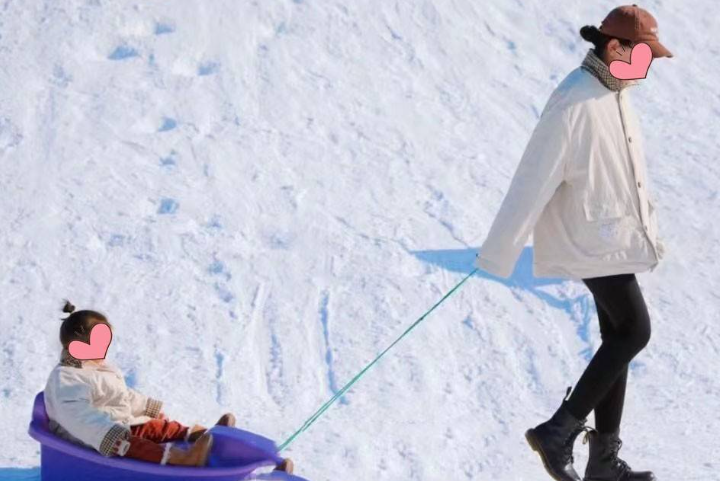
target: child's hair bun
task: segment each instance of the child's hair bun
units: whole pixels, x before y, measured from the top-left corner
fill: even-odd
[[[66,299],[65,301],[65,305],[63,307],[62,311],[66,313],[71,313],[75,310],[75,306],[71,304],[69,300]]]

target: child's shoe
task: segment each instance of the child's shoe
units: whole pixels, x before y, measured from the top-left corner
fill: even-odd
[[[175,447],[171,447],[170,455],[167,464],[189,466],[204,466],[206,465],[213,442],[212,433],[204,433],[188,450],[183,450]]]
[[[221,417],[216,423],[217,426],[222,426],[235,427],[236,421],[236,420],[235,416],[231,413],[227,413],[222,416]]]
[[[294,464],[291,459],[287,458],[285,458],[281,463],[277,465],[274,471],[280,471],[284,472],[288,474],[293,474],[294,468]]]
[[[195,442],[199,437],[207,431],[207,428],[199,425],[195,425],[189,430],[189,434],[186,440],[190,442]],[[226,413],[216,422],[215,426],[222,426],[235,427],[236,421],[235,416],[231,413]]]

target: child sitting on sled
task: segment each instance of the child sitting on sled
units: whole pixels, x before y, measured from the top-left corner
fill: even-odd
[[[188,466],[206,466],[213,440],[212,435],[205,427],[198,425],[189,427],[168,418],[161,412],[162,402],[144,395],[126,386],[122,373],[103,359],[78,359],[71,355],[69,347],[73,341],[89,344],[91,332],[96,325],[104,324],[111,336],[111,325],[103,314],[89,310],[75,311],[75,307],[67,300],[62,311],[70,314],[63,322],[60,328],[60,338],[63,348],[60,362],[51,372],[44,391],[46,408],[52,432],[64,439],[93,448],[105,456],[121,456],[155,463]],[[225,413],[215,425],[235,426],[235,417],[230,413]],[[292,473],[292,460],[286,459],[274,469]],[[173,441],[184,441],[192,443],[186,451],[173,445]]]

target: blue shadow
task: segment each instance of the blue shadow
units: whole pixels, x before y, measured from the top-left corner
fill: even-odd
[[[531,247],[525,247],[520,255],[513,272],[509,278],[498,277],[481,269],[474,276],[503,284],[509,288],[520,288],[536,296],[551,307],[565,311],[576,326],[577,335],[584,342],[586,347],[581,351],[581,355],[588,361],[592,358],[593,352],[590,342],[589,333],[590,325],[596,314],[594,300],[589,293],[573,298],[558,298],[542,290],[544,286],[559,284],[570,280],[566,278],[535,278],[533,272],[533,251]],[[410,251],[415,257],[424,262],[449,271],[467,275],[474,269],[474,262],[479,249],[457,249],[453,250],[434,250]]]
[[[0,481],[41,481],[41,472],[39,467],[34,468],[0,468]]]

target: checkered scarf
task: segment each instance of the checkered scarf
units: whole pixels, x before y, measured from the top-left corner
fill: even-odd
[[[588,71],[600,81],[607,88],[614,91],[618,91],[629,86],[635,85],[639,82],[630,80],[622,80],[618,79],[611,74],[607,65],[597,56],[592,48],[589,49],[587,54],[580,67]]]
[[[60,362],[61,365],[66,366],[78,368],[82,368],[82,361],[75,358],[71,355],[67,349],[63,349],[61,353],[61,357]]]

